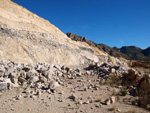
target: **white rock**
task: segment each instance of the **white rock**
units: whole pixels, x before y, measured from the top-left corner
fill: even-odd
[[[87,101],[82,104],[89,104],[91,102]]]
[[[80,104],[83,104],[82,100],[80,100],[79,99],[78,104],[82,105]]]
[[[115,69],[113,67],[111,70],[111,73],[115,73]]]
[[[109,98],[111,99],[110,100],[112,104],[115,103],[115,97],[113,96]]]

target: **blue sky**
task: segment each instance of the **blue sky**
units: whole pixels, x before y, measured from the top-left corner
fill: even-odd
[[[14,1],[26,8],[32,12],[48,20],[57,27],[64,33],[71,32],[81,36],[84,36],[93,41],[97,43],[103,43],[108,45],[112,47],[115,46],[119,47],[124,46],[129,46],[134,45],[140,47],[144,49],[150,46],[150,0],[12,0]]]

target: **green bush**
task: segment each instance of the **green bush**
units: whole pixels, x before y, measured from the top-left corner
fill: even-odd
[[[122,96],[126,96],[127,94],[127,90],[125,89],[121,89],[121,94]]]

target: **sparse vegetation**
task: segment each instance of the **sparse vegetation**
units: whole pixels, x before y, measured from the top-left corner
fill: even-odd
[[[127,94],[127,90],[123,88],[122,88],[120,92],[121,94],[121,96],[126,96]]]
[[[110,75],[106,80],[105,85],[113,86],[114,87],[119,85],[120,83],[119,84],[120,80],[120,77],[116,74],[112,75]]]

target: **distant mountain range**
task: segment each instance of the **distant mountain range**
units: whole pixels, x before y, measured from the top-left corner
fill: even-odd
[[[67,36],[72,39],[72,40],[85,42],[91,46],[96,47],[100,50],[101,50],[107,53],[112,56],[118,57],[122,57],[129,60],[133,60],[146,61],[150,61],[150,47],[149,47],[146,49],[142,49],[138,47],[134,46],[124,46],[120,48],[114,47],[112,48],[105,44],[98,44],[94,42],[89,40],[85,37],[79,36],[73,33],[66,33]]]

